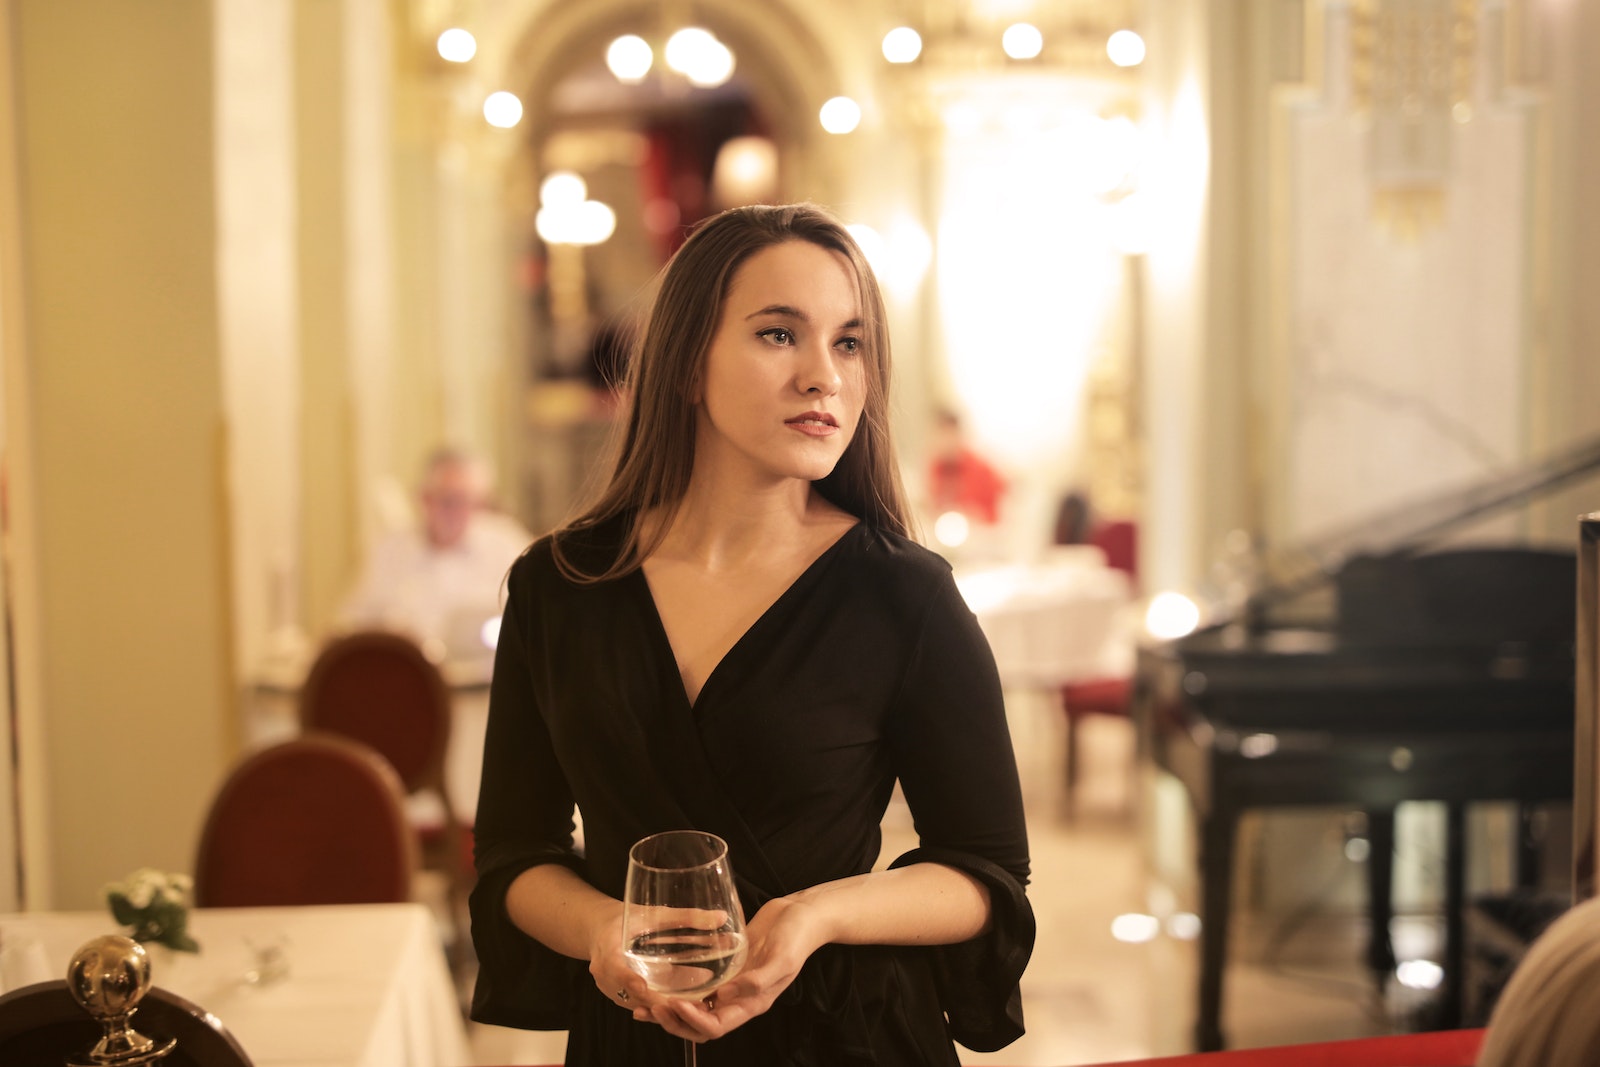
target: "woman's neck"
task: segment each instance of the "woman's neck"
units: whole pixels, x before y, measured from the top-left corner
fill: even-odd
[[[821,497],[808,482],[785,482],[763,490],[734,493],[708,492],[692,483],[653,556],[696,564],[711,570],[735,569],[754,560],[786,555],[814,539],[820,526],[848,525],[853,520]]]

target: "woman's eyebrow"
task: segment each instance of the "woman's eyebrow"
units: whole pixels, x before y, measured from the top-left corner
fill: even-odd
[[[746,316],[747,320],[773,315],[798,320],[809,325],[812,321],[810,315],[802,310],[788,305],[774,304],[760,309]],[[857,316],[840,325],[838,329],[858,329],[862,327],[864,321]]]
[[[771,315],[776,315],[795,319],[809,323],[811,317],[802,310],[787,305],[773,304],[762,308],[746,316],[746,320]]]

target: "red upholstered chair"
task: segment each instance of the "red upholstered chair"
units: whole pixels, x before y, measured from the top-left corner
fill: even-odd
[[[402,635],[383,631],[362,631],[335,637],[322,646],[299,692],[298,718],[303,731],[326,731],[359,740],[380,752],[394,767],[409,794],[425,790],[437,791],[448,811],[449,797],[443,786],[445,756],[450,737],[451,721],[450,693],[439,670],[414,641]]]
[[[383,755],[396,770],[408,796],[426,799],[430,809],[410,808],[412,825],[418,837],[422,867],[443,874],[450,917],[458,935],[466,934],[461,911],[474,876],[461,821],[452,806],[444,770],[452,726],[451,694],[440,670],[411,638],[390,631],[370,630],[340,635],[323,644],[299,693],[298,715],[302,730],[328,732],[361,741]]]
[[[1465,1029],[1334,1041],[1243,1050],[1234,1050],[1092,1065],[1087,1067],[1472,1067],[1485,1034],[1483,1029]]]
[[[1065,789],[1066,815],[1070,821],[1076,814],[1075,796],[1080,777],[1081,762],[1079,728],[1083,719],[1093,715],[1129,716],[1132,685],[1132,678],[1118,676],[1096,678],[1064,684],[1061,688],[1062,707],[1066,720]]]
[[[0,1065],[56,1065],[79,1060],[102,1038],[102,1028],[73,997],[65,980],[57,979],[16,988],[0,996]],[[183,998],[158,987],[151,987],[139,1002],[130,1021],[132,1028],[155,1041],[176,1040],[174,1049],[158,1061],[164,1067],[252,1067],[252,1061],[222,1022],[209,1012]]]
[[[1113,520],[1097,524],[1090,535],[1090,543],[1100,547],[1105,554],[1107,565],[1113,568],[1125,571],[1136,589],[1138,584],[1138,528],[1135,522],[1128,520]]]
[[[1075,815],[1075,795],[1080,776],[1079,725],[1084,718],[1094,715],[1129,717],[1133,679],[1125,675],[1088,678],[1061,686],[1062,707],[1066,720],[1065,789],[1066,816],[1070,821]],[[1115,520],[1098,524],[1091,533],[1090,542],[1103,550],[1108,566],[1127,572],[1132,590],[1137,590],[1138,574],[1137,525],[1131,521]]]
[[[368,746],[337,736],[309,734],[254,752],[232,770],[213,801],[202,832],[195,869],[195,895],[198,906],[213,907],[403,902],[412,899],[412,882],[417,863],[415,838],[406,818],[402,785],[392,767]]]

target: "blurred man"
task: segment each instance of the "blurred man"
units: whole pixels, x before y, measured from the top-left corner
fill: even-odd
[[[344,627],[378,627],[403,631],[418,639],[435,658],[468,660],[487,656],[492,649],[495,624],[499,617],[501,584],[509,566],[533,539],[517,521],[487,508],[488,483],[482,467],[473,457],[457,449],[443,448],[429,456],[418,491],[419,521],[415,528],[390,533],[375,545],[360,579],[339,613]]]

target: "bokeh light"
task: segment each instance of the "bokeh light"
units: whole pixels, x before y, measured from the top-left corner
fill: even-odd
[[[560,170],[552,172],[540,184],[540,202],[542,206],[553,207],[569,207],[583,202],[587,197],[587,187],[583,177],[571,171]]]
[[[1435,990],[1442,984],[1443,970],[1440,965],[1432,961],[1421,959],[1414,959],[1399,963],[1396,968],[1396,977],[1400,984],[1408,989],[1425,990]]]
[[[1193,941],[1199,936],[1202,925],[1200,918],[1196,914],[1185,911],[1172,914],[1166,922],[1166,930],[1169,936],[1177,940],[1186,941]]]
[[[1033,59],[1041,53],[1043,46],[1043,35],[1038,28],[1028,23],[1016,23],[1007,28],[1002,35],[1002,46],[1006,54],[1013,59],[1022,60]]]
[[[1118,67],[1131,67],[1140,64],[1146,56],[1146,45],[1141,36],[1134,31],[1125,29],[1116,31],[1108,39],[1106,49],[1109,59]]]
[[[824,103],[819,112],[819,119],[825,131],[837,135],[848,134],[857,128],[861,119],[861,109],[855,101],[846,96],[836,96]]]
[[[1121,942],[1134,944],[1150,942],[1160,933],[1161,923],[1155,916],[1141,913],[1126,913],[1114,917],[1111,926],[1111,932],[1114,939]]]
[[[477,45],[475,38],[469,31],[458,27],[446,29],[439,36],[436,43],[437,53],[447,61],[455,63],[464,63],[469,61],[476,55]]]
[[[1145,620],[1146,629],[1154,637],[1167,640],[1179,638],[1191,633],[1198,625],[1200,617],[1199,607],[1192,599],[1179,593],[1169,591],[1158,594],[1151,601],[1147,609]]]
[[[613,75],[621,82],[628,84],[636,84],[643,80],[653,64],[654,56],[650,45],[642,38],[636,35],[629,34],[617,37],[607,48],[606,63]]]
[[[508,91],[498,91],[489,95],[484,102],[483,111],[486,120],[493,126],[509,129],[516,126],[520,121],[523,114],[523,107],[518,97]]]
[[[955,548],[965,544],[970,535],[970,525],[965,515],[954,510],[940,515],[934,522],[934,537],[940,544],[950,548]]]
[[[922,50],[922,40],[917,31],[909,27],[901,26],[890,30],[882,40],[882,53],[888,62],[896,64],[904,64],[913,62],[918,58]]]
[[[703,88],[714,88],[727,82],[734,71],[735,61],[732,51],[719,41],[712,39],[709,45],[696,55],[694,62],[690,69],[684,72],[691,84]]]

